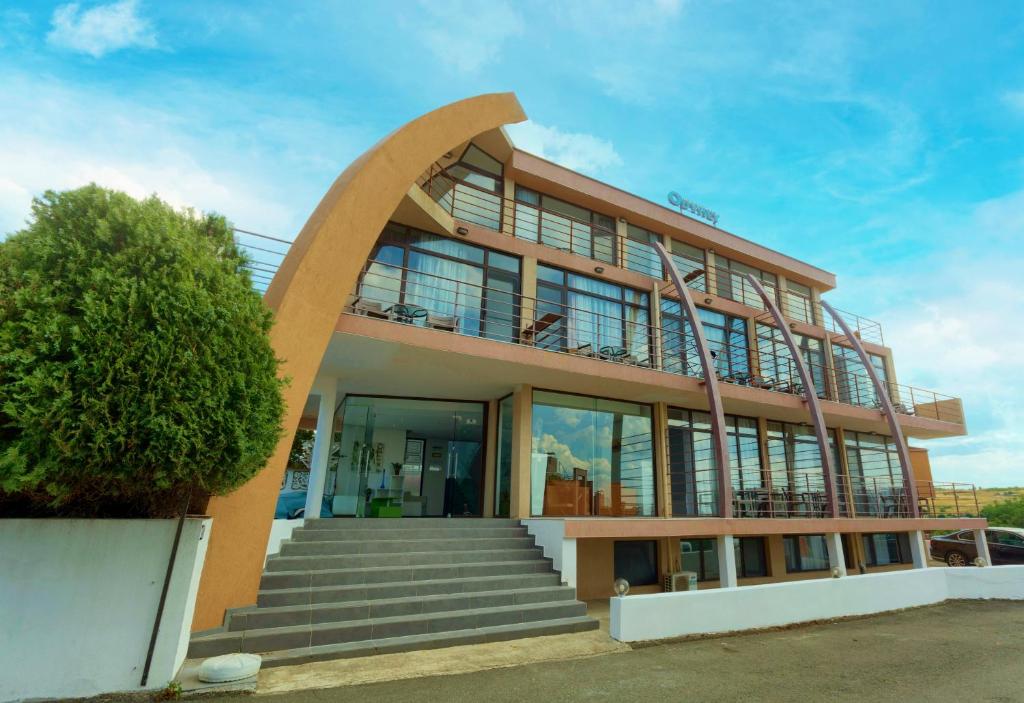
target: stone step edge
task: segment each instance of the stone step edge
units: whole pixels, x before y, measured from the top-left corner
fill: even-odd
[[[339,607],[359,607],[371,605],[383,606],[396,604],[405,601],[413,600],[433,602],[448,598],[461,597],[470,598],[484,596],[494,596],[521,593],[538,593],[544,591],[554,591],[575,590],[569,586],[561,584],[553,584],[545,586],[537,586],[521,588],[488,590],[482,591],[462,591],[449,593],[373,599],[319,603],[311,603],[300,605],[248,607],[231,611],[243,615],[258,613],[273,613],[296,612],[304,610],[323,610]],[[540,601],[536,603],[557,602],[562,601]]]
[[[288,575],[311,574],[345,573],[367,571],[376,572],[403,569],[438,568],[450,567],[455,568],[486,565],[493,566],[499,566],[527,564],[535,564],[539,562],[552,563],[551,559],[547,557],[530,560],[494,561],[447,564],[418,564],[389,566],[355,567],[327,569],[312,569],[281,571],[264,571],[263,577]],[[405,580],[398,583],[407,583]]]
[[[579,616],[462,630],[345,643],[322,645],[289,650],[280,650],[263,654],[262,666],[266,668],[295,665],[327,660],[359,657],[491,642],[499,642],[515,639],[581,632],[599,629],[599,621],[584,615]]]
[[[412,621],[442,619],[455,616],[463,616],[481,614],[512,608],[523,611],[528,610],[532,611],[579,605],[586,605],[580,600],[567,600],[530,604],[464,609],[378,618],[370,618],[363,620],[320,623],[303,625],[256,628],[248,630],[225,631],[215,632],[194,637],[189,641],[228,640],[246,636],[256,636],[273,633],[280,633],[284,634],[309,630],[326,630],[343,626],[359,627],[378,624],[383,625]]]
[[[321,592],[329,590],[364,589],[371,587],[383,589],[383,588],[413,584],[420,586],[431,586],[446,583],[476,581],[493,582],[501,579],[539,577],[558,575],[553,572],[533,572],[521,574],[482,576],[459,577],[447,579],[429,579],[411,582],[406,580],[389,582],[337,585],[296,587],[272,589],[259,589],[257,596],[283,593],[300,592]],[[281,573],[294,573],[292,572],[277,572]],[[461,593],[461,590],[453,593]]]
[[[509,549],[498,548],[471,550],[428,551],[422,552],[368,553],[342,554],[337,555],[325,554],[297,555],[287,555],[283,556],[279,554],[270,555],[267,559],[267,563],[288,560],[321,558],[325,557],[334,558],[365,557],[423,556],[438,557],[462,555],[467,553],[496,552],[502,553],[513,552],[537,552],[542,553],[542,547],[537,546]]]

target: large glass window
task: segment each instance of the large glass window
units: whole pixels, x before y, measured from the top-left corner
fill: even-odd
[[[516,341],[518,337],[519,313],[520,259],[452,239],[391,223],[385,229],[368,262],[352,305],[353,311],[399,320],[413,324],[505,341]]]
[[[664,277],[661,260],[652,244],[661,240],[660,236],[645,229],[629,224],[627,228],[627,236],[625,257],[626,268],[652,277],[660,279]]]
[[[710,581],[720,579],[719,571],[717,539],[710,538],[680,539],[680,553],[682,570],[695,572],[698,576],[698,581]],[[762,537],[745,537],[733,539],[737,577],[741,578],[764,577],[768,575],[765,541]]]
[[[826,570],[830,568],[825,535],[800,535],[798,536],[784,536],[785,559],[787,572],[791,573]]]
[[[435,179],[431,181],[431,195],[451,211],[455,218],[497,231],[501,229],[503,190],[503,164],[471,143],[456,163],[446,169],[446,173],[452,180]]]
[[[811,287],[787,279],[782,312],[791,319],[810,324],[815,324],[816,318]]]
[[[880,566],[893,564],[912,563],[912,558],[909,539],[907,533],[876,533],[862,535],[862,541],[866,557],[866,565],[871,566]]]
[[[536,346],[650,366],[649,294],[632,289],[546,266],[538,266],[537,303],[536,320],[553,320],[536,339]]]
[[[704,333],[719,376],[724,380],[746,381],[750,376],[749,351],[746,329],[746,320],[703,308],[698,308]],[[689,322],[683,318],[682,305],[676,300],[664,296],[661,301],[663,334],[662,339],[662,357],[664,370],[696,377],[702,376],[700,363]]]
[[[833,343],[832,349],[839,402],[866,407],[880,407],[879,399],[866,369],[854,349]],[[884,386],[889,387],[884,357],[869,353],[868,357]]]
[[[828,503],[820,450],[813,427],[802,425],[770,421],[767,427],[767,442],[768,460],[773,492],[773,511],[781,516],[801,515],[823,517],[828,513]],[[830,445],[835,453],[835,435],[830,431]]]
[[[703,249],[699,248],[672,238],[670,252],[673,260],[680,274],[689,288],[703,292],[707,292],[707,283],[705,253]]]
[[[516,193],[514,233],[516,237],[540,243],[559,249],[611,264],[616,263],[616,230],[615,219],[517,185]]]
[[[889,437],[846,430],[844,434],[848,473],[855,509],[858,516],[866,515],[888,517],[909,515],[909,498],[905,489],[897,448]]]
[[[509,395],[498,402],[498,427],[496,469],[495,502],[495,516],[500,517],[510,517],[511,468],[513,448],[512,444],[513,424],[513,396]]]
[[[614,544],[614,575],[616,579],[623,578],[632,586],[654,585],[658,583],[657,543],[653,540],[616,540]]]
[[[763,301],[753,288],[745,279],[745,274],[751,274],[761,282],[769,296],[776,300],[778,295],[778,280],[775,274],[765,272],[748,265],[720,256],[716,256],[716,291],[719,296],[742,303],[757,309],[764,309]]]
[[[789,349],[784,340],[781,332],[775,326],[758,322],[756,326],[759,368],[764,384],[779,390],[788,391],[796,389],[801,382]],[[792,333],[804,361],[812,377],[818,398],[828,398],[828,390],[823,341],[813,337]]]
[[[590,397],[535,391],[533,401],[531,473],[531,511],[533,515],[563,516],[572,515],[650,516],[655,514],[654,472],[651,410],[649,406]]]

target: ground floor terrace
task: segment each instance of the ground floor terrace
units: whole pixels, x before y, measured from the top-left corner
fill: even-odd
[[[971,485],[933,483],[925,449],[912,449],[913,466],[904,467],[879,411],[859,408],[854,415],[827,414],[833,475],[829,474],[799,398],[764,404],[740,397],[725,397],[729,469],[717,466],[711,444],[715,440],[702,387],[685,379],[647,386],[616,376],[617,367],[592,359],[575,359],[558,367],[527,366],[518,361],[464,353],[452,334],[358,316],[343,316],[304,411],[303,430],[313,432],[308,466],[296,461],[285,475],[277,517],[350,517],[387,520],[429,517],[497,517],[522,519],[562,576],[585,599],[610,596],[615,578],[626,578],[635,594],[680,586],[678,574],[692,575],[699,588],[810,578],[925,565],[922,535],[929,530],[983,528]],[[413,335],[423,336],[437,346],[422,345]]]

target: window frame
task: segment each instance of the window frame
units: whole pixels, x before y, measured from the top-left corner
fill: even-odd
[[[804,566],[803,560],[803,556],[800,551],[799,544],[800,539],[820,538],[825,546],[826,562],[828,561],[827,537],[823,534],[811,534],[783,535],[783,543],[784,557],[788,556],[789,551],[786,546],[791,542],[796,540],[797,547],[793,552],[796,556],[799,562],[795,568],[790,568],[789,560],[786,558],[786,573],[818,573],[830,570],[830,564],[820,568],[808,568]]]

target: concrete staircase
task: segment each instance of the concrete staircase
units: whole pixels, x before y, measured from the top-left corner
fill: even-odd
[[[450,518],[366,519],[310,519],[283,543],[279,555],[269,557],[255,607],[230,611],[222,629],[192,636],[188,657],[207,657],[230,652],[263,653],[264,666],[288,665],[312,661],[487,642],[598,629],[598,622],[586,616],[586,605],[576,600],[574,588],[562,585],[550,562],[518,520]]]

